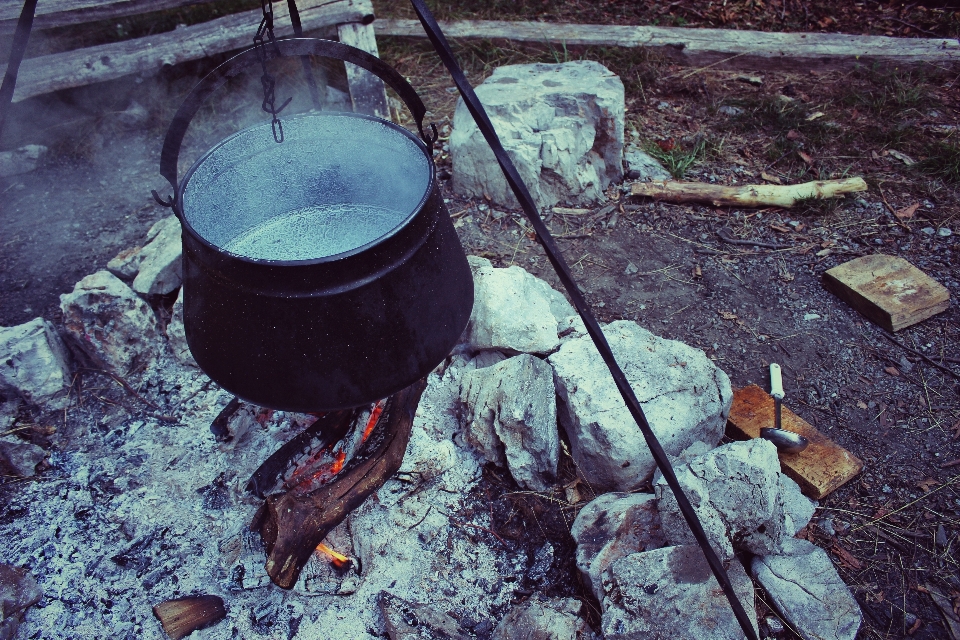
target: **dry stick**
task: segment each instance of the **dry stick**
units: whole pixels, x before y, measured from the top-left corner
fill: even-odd
[[[753,246],[762,248],[779,249],[789,248],[789,247],[773,243],[767,243],[755,241],[743,240],[732,238],[724,234],[721,229],[717,229],[716,232],[719,237],[725,242],[729,244],[747,246]]]
[[[789,208],[801,201],[836,197],[844,194],[865,191],[867,190],[866,182],[860,177],[837,180],[814,181],[793,185],[753,185],[725,186],[706,183],[670,181],[642,183],[634,183],[631,187],[631,195],[650,197],[658,200],[680,204],[691,203],[707,203],[716,206],[753,207],[776,207]]]
[[[960,375],[946,367],[943,366],[935,362],[927,356],[920,352],[905,345],[890,335],[885,332],[882,332],[883,337],[896,345],[909,352],[920,357],[927,363],[941,371],[948,374],[957,379],[960,380]]]

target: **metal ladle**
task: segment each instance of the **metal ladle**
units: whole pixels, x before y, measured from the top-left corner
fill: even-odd
[[[770,366],[771,386],[771,394],[775,402],[775,428],[760,428],[760,437],[773,443],[781,453],[799,453],[806,449],[810,442],[806,437],[781,428],[782,401],[785,394],[783,389],[781,367],[773,362]]]

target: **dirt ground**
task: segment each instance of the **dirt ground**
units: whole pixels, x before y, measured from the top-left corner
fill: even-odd
[[[654,153],[680,177],[721,184],[762,183],[767,178],[787,183],[843,176],[864,176],[870,190],[835,202],[762,210],[668,205],[630,198],[617,184],[609,190],[613,211],[551,216],[550,226],[600,320],[632,319],[656,333],[703,349],[739,385],[768,385],[767,368],[772,361],[783,366],[788,407],[865,461],[865,473],[824,500],[806,535],[829,551],[866,615],[860,638],[950,638],[934,594],[943,593],[947,607],[960,608],[960,315],[955,302],[948,311],[897,334],[894,341],[822,287],[822,272],[854,257],[878,252],[904,257],[949,289],[954,300],[960,293],[960,154],[956,139],[960,118],[957,70],[923,68],[910,70],[852,69],[845,73],[765,74],[747,83],[740,72],[676,68],[645,52],[606,49],[558,50],[487,42],[458,44],[458,54],[477,83],[499,63],[598,59],[620,75],[627,88],[627,140]],[[163,130],[186,91],[215,61],[172,68],[153,78],[130,78],[34,99],[17,105],[0,143],[3,150],[34,142],[50,146],[51,154],[39,170],[0,182],[0,326],[19,324],[40,315],[57,320],[59,296],[123,249],[139,243],[151,224],[169,212],[153,203],[149,190],[170,191],[157,172]],[[914,35],[919,31],[956,35],[958,16],[936,8],[847,2],[828,14],[823,3],[774,0],[731,16],[724,26],[776,28],[777,11],[782,29],[810,28],[833,16],[823,29]],[[560,286],[521,215],[451,193],[448,180],[445,195],[465,248],[502,266],[516,264]],[[432,118],[447,136],[455,102],[451,83],[424,42],[382,38],[380,53],[420,90]],[[198,118],[187,141],[182,168],[217,139],[259,118],[256,77],[237,82]],[[547,18],[717,26],[720,3],[672,3],[670,12],[625,8],[626,3],[597,3],[591,8],[542,2]],[[305,94],[291,68],[281,74],[280,93],[297,96],[289,112],[307,109]],[[130,125],[119,116],[135,100],[150,116]],[[378,7],[379,15],[407,15],[392,4]],[[461,6],[467,17],[490,17],[484,10]],[[453,169],[442,152],[437,159],[442,175]],[[851,23],[858,7],[870,17]],[[757,244],[730,244],[719,235]]]

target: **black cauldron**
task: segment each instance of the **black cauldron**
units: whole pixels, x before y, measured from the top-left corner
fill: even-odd
[[[399,94],[415,117],[422,140],[388,120],[351,113],[313,112],[283,119],[285,142],[276,144],[269,121],[235,133],[201,156],[178,185],[177,167],[180,145],[190,120],[211,93],[244,68],[260,61],[252,48],[224,63],[201,81],[182,104],[165,138],[160,171],[177,193],[170,203],[182,223],[184,320],[187,343],[200,368],[226,390],[256,405],[291,411],[318,412],[358,406],[391,395],[426,375],[446,357],[466,327],[474,300],[471,272],[439,191],[431,154],[436,135],[423,133],[424,105],[404,78],[374,56],[340,43],[315,39],[289,39],[267,49],[269,57],[319,55],[346,60],[374,72]]]

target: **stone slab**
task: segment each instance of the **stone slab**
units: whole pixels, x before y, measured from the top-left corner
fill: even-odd
[[[826,271],[823,276],[824,284],[829,290],[871,321],[888,331],[895,332],[918,323],[947,309],[950,303],[948,290],[919,269],[900,257],[879,254],[859,257]]]
[[[805,495],[815,500],[820,500],[859,474],[863,467],[862,461],[851,453],[825,436],[785,406],[782,406],[782,428],[802,435],[810,441],[808,448],[799,454],[779,453],[783,473],[795,481]],[[751,385],[735,391],[727,423],[727,435],[736,438],[758,438],[761,428],[774,426],[774,399],[757,385]]]

